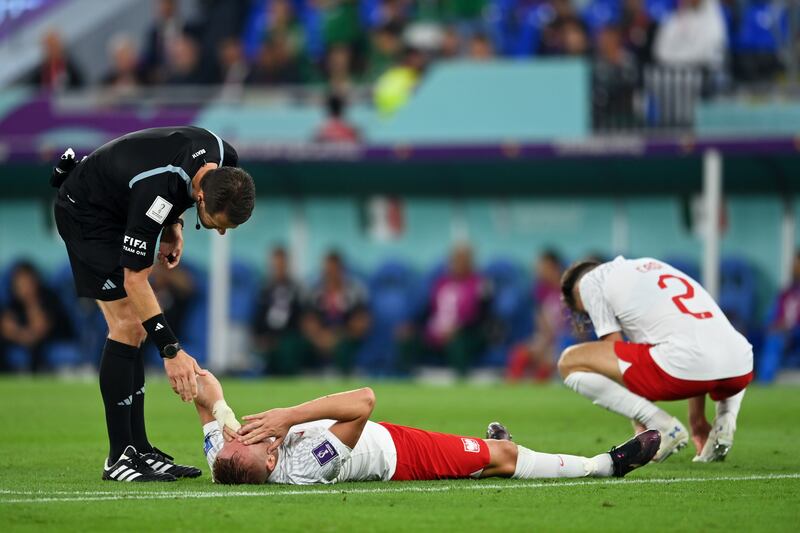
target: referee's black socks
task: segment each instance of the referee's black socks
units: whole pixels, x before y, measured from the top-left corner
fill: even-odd
[[[107,428],[110,446],[109,457],[109,465],[113,464],[123,452],[127,446],[133,444],[131,417],[133,401],[135,366],[139,351],[139,347],[121,343],[110,339],[106,339],[100,366],[100,388],[104,403]]]
[[[149,442],[146,431],[144,413],[145,383],[145,369],[144,365],[145,349],[145,343],[138,350],[134,366],[133,389],[133,396],[131,410],[131,420],[132,442],[137,451],[141,453],[149,453],[153,451],[152,445]]]

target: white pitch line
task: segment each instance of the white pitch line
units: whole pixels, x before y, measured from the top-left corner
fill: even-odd
[[[0,504],[107,501],[128,500],[193,499],[239,497],[268,497],[353,494],[416,493],[430,493],[465,490],[471,491],[529,489],[573,487],[586,487],[602,485],[625,485],[674,484],[731,481],[760,481],[790,479],[800,479],[800,473],[763,475],[656,479],[604,480],[586,481],[489,484],[453,484],[419,487],[419,486],[375,488],[357,488],[348,490],[346,485],[339,485],[335,488],[302,490],[295,489],[268,491],[162,491],[122,492],[102,491],[32,491],[0,490],[1,494],[33,496],[38,495],[43,497],[0,499]],[[54,494],[66,497],[52,497]]]

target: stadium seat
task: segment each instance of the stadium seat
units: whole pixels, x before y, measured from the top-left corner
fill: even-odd
[[[398,260],[390,260],[383,263],[374,273],[369,280],[370,308],[372,319],[371,329],[358,355],[358,366],[368,374],[374,376],[389,376],[396,375],[398,354],[395,339],[395,329],[402,324],[412,322],[419,312],[419,297],[415,297],[420,290],[417,275],[405,262]]]
[[[230,309],[230,321],[245,324],[249,324],[256,303],[257,295],[257,289],[260,285],[260,280],[254,268],[246,263],[235,259],[231,262],[230,269],[231,280]]]
[[[522,3],[511,0],[499,0],[492,3],[489,19],[489,28],[496,46],[501,55],[512,57],[526,57],[537,54],[541,28],[550,22],[555,15],[552,6],[547,2]]]
[[[785,41],[788,35],[788,17],[785,5],[759,0],[749,4],[744,8],[734,42],[735,49],[744,52],[777,52],[779,48]]]
[[[618,22],[621,15],[621,3],[617,0],[590,0],[582,12],[582,18],[593,35],[604,27]]]
[[[492,282],[493,290],[490,312],[495,323],[490,344],[481,361],[482,366],[496,367],[505,365],[508,351],[513,345],[531,334],[532,330],[532,303],[530,297],[529,285],[526,279],[525,273],[516,262],[503,258],[498,258],[491,261],[482,272]]]
[[[754,316],[756,291],[756,281],[755,274],[749,262],[742,258],[736,257],[727,257],[722,259],[721,266],[719,305],[731,322],[741,333],[746,334],[752,325]]]
[[[677,0],[646,0],[646,10],[652,19],[660,23],[671,13],[677,8]]]
[[[697,262],[689,258],[680,256],[667,256],[663,261],[688,275],[696,281],[701,282],[700,270]]]

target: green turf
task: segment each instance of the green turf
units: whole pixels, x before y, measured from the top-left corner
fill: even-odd
[[[735,447],[725,464],[693,465],[688,450],[660,465],[650,465],[620,482],[547,482],[532,488],[529,482],[506,480],[342,484],[334,487],[220,487],[210,483],[202,451],[202,437],[193,408],[178,401],[162,380],[148,383],[147,405],[151,440],[183,461],[203,467],[202,478],[167,484],[118,484],[99,481],[106,444],[99,394],[95,383],[0,379],[0,531],[78,530],[83,531],[207,531],[215,528],[309,532],[340,531],[541,531],[564,530],[603,531],[631,530],[664,531],[796,531],[800,522],[800,478],[744,480],[739,477],[800,474],[796,445],[800,438],[800,388],[751,388],[744,402]],[[537,450],[593,455],[629,437],[629,423],[559,386],[469,386],[439,387],[373,382],[378,400],[374,419],[463,434],[480,435],[488,422],[497,418],[511,427],[515,440]],[[329,392],[365,384],[324,381],[223,381],[229,402],[240,415],[298,402]],[[707,482],[641,483],[649,479],[683,479],[710,478]],[[685,420],[685,402],[667,405]],[[227,497],[197,498],[203,492],[225,493]],[[296,495],[296,491],[326,491],[315,495]]]

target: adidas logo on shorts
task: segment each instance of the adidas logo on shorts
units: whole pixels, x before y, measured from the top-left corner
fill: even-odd
[[[109,290],[113,289],[117,287],[110,279],[107,279],[102,287],[102,290]]]

